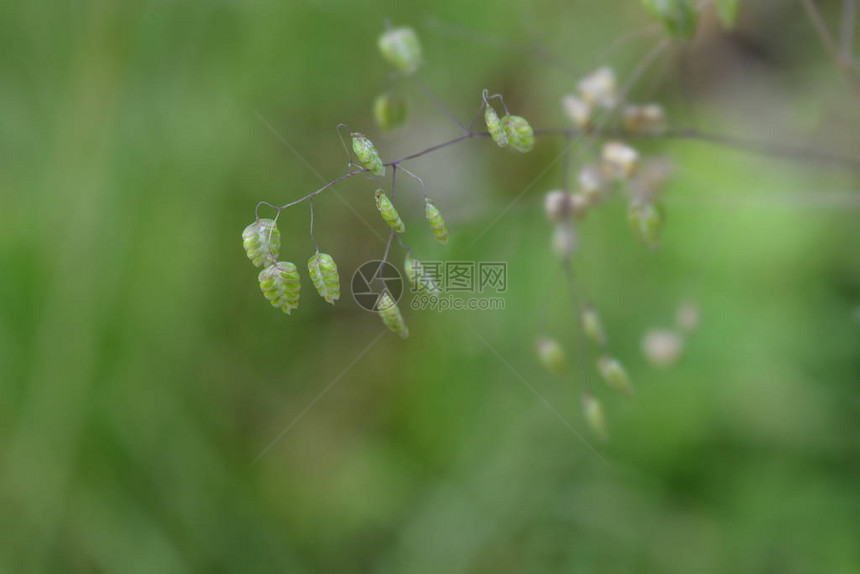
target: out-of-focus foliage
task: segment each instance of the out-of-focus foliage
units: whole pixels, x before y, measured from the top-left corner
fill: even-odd
[[[423,265],[440,260],[509,262],[504,311],[419,312],[399,303],[411,336],[403,342],[351,299],[348,280],[361,263],[381,256],[389,229],[375,211],[373,183],[358,176],[315,199],[315,234],[321,250],[336,259],[345,291],[335,307],[308,291],[289,317],[264,300],[239,238],[260,199],[280,204],[313,191],[348,167],[334,127],[341,121],[372,139],[385,162],[459,134],[414,82],[399,85],[411,111],[405,128],[387,135],[374,128],[373,103],[392,72],[375,45],[386,20],[416,29],[424,58],[418,74],[465,123],[477,112],[482,89],[503,93],[508,107],[538,128],[570,125],[559,103],[585,73],[609,63],[623,85],[642,57],[664,38],[639,2],[586,0],[384,2],[233,0],[203,2],[7,1],[0,5],[0,573],[381,572],[385,573],[626,572],[860,572],[860,405],[858,401],[860,271],[858,209],[844,194],[858,188],[856,176],[818,163],[775,160],[695,142],[651,139],[636,144],[644,155],[667,154],[678,166],[665,191],[666,222],[659,250],[649,251],[630,237],[624,201],[611,198],[581,222],[574,264],[578,284],[600,312],[613,349],[635,382],[635,398],[620,397],[598,381],[594,344],[580,357],[574,332],[578,324],[550,247],[552,229],[543,216],[543,192],[561,187],[562,160],[532,183],[562,150],[561,138],[540,138],[526,156],[478,138],[411,162],[449,224],[449,245],[437,245],[425,224],[418,184],[398,173],[397,206],[408,228],[403,238]],[[849,155],[858,149],[858,109],[795,2],[747,2],[735,33],[725,33],[711,10],[703,13],[694,41],[669,51],[632,89],[631,99],[663,104],[669,124],[786,142]],[[696,301],[701,318],[673,369],[654,369],[640,352],[644,333],[671,326],[683,300]],[[308,233],[308,205],[282,212],[280,259],[303,262],[316,252]],[[585,362],[612,438],[592,452],[570,429],[591,440],[583,411],[580,360]],[[534,339],[544,333],[560,341],[571,364],[564,378],[546,373],[534,354]],[[838,3],[820,3],[830,23],[839,18]],[[523,382],[545,398],[569,429]],[[392,261],[404,260],[395,242]]]

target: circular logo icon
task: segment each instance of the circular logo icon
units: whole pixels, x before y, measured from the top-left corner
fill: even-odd
[[[352,294],[355,301],[360,307],[369,311],[378,311],[380,299],[385,292],[395,304],[400,298],[403,292],[404,284],[400,274],[396,267],[387,262],[375,260],[364,263],[355,271],[351,281]]]

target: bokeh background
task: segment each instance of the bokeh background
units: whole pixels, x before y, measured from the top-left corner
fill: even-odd
[[[583,74],[607,63],[624,79],[663,36],[636,1],[378,1],[4,1],[0,13],[0,572],[62,572],[399,572],[860,572],[860,317],[860,217],[857,172],[805,160],[780,160],[691,141],[648,141],[640,149],[675,160],[677,172],[665,190],[668,222],[662,248],[652,253],[633,241],[620,198],[587,216],[575,264],[581,287],[604,314],[614,352],[628,367],[638,393],[629,401],[596,386],[611,425],[608,445],[594,441],[580,415],[581,378],[550,376],[534,358],[533,341],[542,332],[559,338],[577,363],[574,314],[549,247],[551,231],[542,214],[543,193],[561,184],[560,140],[542,139],[531,155],[506,154],[485,140],[467,142],[412,162],[449,220],[452,239],[445,249],[434,244],[422,223],[419,188],[403,177],[399,195],[410,246],[424,260],[508,261],[509,285],[504,312],[404,312],[413,335],[405,342],[383,332],[380,321],[345,297],[333,308],[314,295],[305,273],[302,306],[288,318],[264,302],[239,237],[259,200],[283,203],[305,194],[347,169],[334,126],[341,121],[372,136],[386,160],[444,141],[458,132],[415,83],[396,84],[412,105],[407,129],[383,136],[372,124],[371,101],[385,88],[389,70],[375,49],[385,20],[416,27],[427,57],[419,77],[465,122],[475,113],[482,88],[503,92],[511,108],[540,128],[565,125],[559,102]],[[673,124],[857,156],[859,109],[796,2],[744,1],[739,28],[729,35],[706,13],[695,43],[674,47],[642,76],[630,96],[664,103]],[[338,260],[344,284],[359,264],[382,255],[385,227],[374,212],[371,182],[354,178],[316,201],[317,241]],[[670,325],[683,300],[696,301],[703,317],[676,368],[658,371],[641,356],[640,339],[649,328]],[[283,258],[303,264],[311,253],[307,203],[282,213]],[[836,29],[841,3],[820,2],[827,20]],[[600,452],[601,461],[528,387]]]

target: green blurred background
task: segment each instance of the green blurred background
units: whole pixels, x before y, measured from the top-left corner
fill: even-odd
[[[379,135],[369,112],[390,71],[375,50],[385,20],[416,27],[427,57],[420,76],[465,122],[476,109],[482,88],[503,92],[511,109],[540,127],[565,125],[559,102],[583,73],[610,63],[623,79],[662,36],[636,2],[538,0],[381,2],[247,0],[4,2],[0,22],[0,572],[399,572],[860,572],[860,322],[860,215],[856,173],[809,162],[775,160],[689,141],[647,141],[641,150],[673,158],[678,171],[666,190],[668,222],[663,247],[653,254],[636,244],[627,229],[623,201],[610,202],[585,220],[576,266],[582,286],[606,317],[614,353],[628,365],[638,392],[630,401],[599,388],[613,437],[595,456],[522,382],[529,384],[576,430],[591,440],[580,414],[581,379],[546,375],[533,355],[533,339],[543,331],[559,338],[573,355],[576,323],[548,246],[551,231],[542,214],[542,193],[561,184],[559,161],[494,225],[501,212],[557,157],[562,141],[542,139],[533,153],[517,157],[476,140],[412,162],[449,220],[452,238],[447,248],[435,246],[422,224],[419,189],[404,177],[399,198],[413,252],[425,259],[508,261],[509,285],[504,312],[404,312],[413,335],[405,342],[383,332],[380,321],[345,297],[333,308],[314,295],[305,273],[302,306],[288,318],[264,302],[239,240],[260,199],[282,204],[319,187],[320,180],[265,123],[327,180],[344,173],[346,160],[334,130],[339,121],[370,135],[388,160],[458,135],[415,84],[400,85],[412,105],[407,130]],[[859,110],[795,2],[744,2],[739,30],[727,35],[708,14],[693,45],[674,48],[644,75],[631,97],[664,102],[673,123],[857,156]],[[317,240],[339,263],[344,284],[361,262],[381,257],[385,230],[374,211],[371,183],[355,177],[316,201]],[[679,302],[696,300],[703,318],[676,368],[656,371],[641,357],[640,338],[651,327],[671,324]],[[302,264],[312,252],[306,203],[282,213],[283,258]],[[837,22],[839,2],[821,3],[829,22]]]

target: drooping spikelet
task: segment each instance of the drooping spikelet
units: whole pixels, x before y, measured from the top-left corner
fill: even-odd
[[[280,309],[285,313],[290,314],[291,310],[297,308],[300,294],[300,278],[296,266],[290,262],[276,262],[262,270],[257,277],[262,291],[267,300],[275,307]]]
[[[640,242],[650,248],[654,249],[659,245],[664,225],[664,218],[662,208],[653,202],[633,200],[628,207],[628,220],[635,236]]]
[[[425,201],[425,216],[431,227],[431,229],[436,240],[441,244],[446,244],[448,237],[448,229],[445,221],[439,210],[431,200],[428,197]]]
[[[559,375],[564,375],[567,371],[567,361],[563,349],[557,340],[546,337],[540,337],[536,342],[535,348],[539,359],[546,368],[553,373]]]
[[[380,316],[385,325],[393,332],[403,339],[407,338],[409,334],[408,326],[406,326],[398,306],[390,295],[388,291],[384,291],[380,296],[377,308]]]
[[[310,277],[318,293],[329,303],[333,304],[340,298],[340,286],[338,270],[333,258],[328,254],[317,252],[308,260],[308,266]]]
[[[386,171],[381,159],[374,145],[369,138],[360,133],[356,132],[352,134],[352,142],[353,150],[360,163],[364,168],[369,170],[374,174],[380,177],[384,176]]]
[[[484,117],[487,127],[492,139],[499,147],[504,148],[508,146],[508,138],[504,127],[501,120],[495,110],[490,105],[486,105],[484,113]]]
[[[632,176],[639,164],[639,154],[635,149],[630,146],[620,142],[613,141],[605,144],[602,150],[602,158],[604,169],[609,176],[621,179],[628,179]]]
[[[412,290],[425,293],[432,296],[438,296],[440,293],[440,289],[436,280],[424,267],[420,261],[407,256],[404,262],[404,269]]]
[[[414,30],[408,27],[401,27],[388,30],[381,35],[378,41],[378,46],[383,57],[399,71],[405,74],[410,75],[416,72],[422,62],[422,51],[420,43]]]
[[[386,131],[394,130],[404,124],[407,116],[407,106],[405,100],[398,96],[388,93],[384,93],[377,97],[374,104],[374,116],[376,121],[380,128]]]
[[[274,220],[268,219],[259,219],[245,228],[243,232],[243,245],[246,251],[247,256],[255,266],[260,267],[274,263],[277,259],[280,247],[280,233]]]
[[[388,197],[382,189],[377,189],[375,193],[376,205],[379,212],[387,224],[397,233],[405,233],[405,225],[396,209]]]
[[[633,395],[633,388],[626,370],[618,360],[607,355],[603,355],[598,360],[598,370],[605,383],[610,387],[619,392],[628,396]]]
[[[587,337],[595,343],[602,346],[606,344],[607,340],[606,332],[600,315],[594,307],[590,305],[586,305],[583,309],[581,317],[583,330]]]
[[[602,441],[606,442],[609,437],[607,421],[601,404],[598,399],[589,393],[585,393],[582,397],[583,412],[586,422],[596,436]]]
[[[528,121],[519,116],[507,115],[501,120],[510,146],[517,151],[525,153],[530,151],[534,147],[535,139],[533,130]]]

